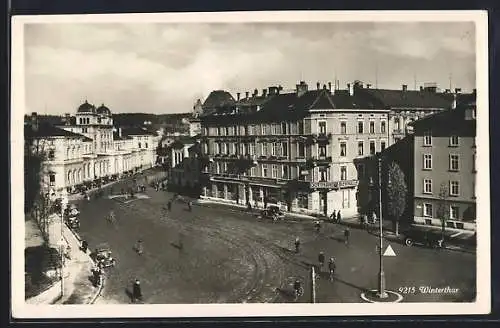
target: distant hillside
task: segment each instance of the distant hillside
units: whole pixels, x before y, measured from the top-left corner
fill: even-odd
[[[58,125],[63,124],[64,117],[63,116],[53,115],[37,115],[39,123],[47,123],[53,125]],[[31,115],[24,115],[24,120],[25,122],[29,122],[31,119]]]
[[[161,114],[159,115],[154,114],[134,113],[121,113],[119,114],[114,114],[113,117],[115,124],[128,126],[135,125],[142,125],[145,121],[149,121],[154,125],[158,124],[163,125],[175,125],[182,124],[182,118],[188,118],[192,115],[189,113]]]

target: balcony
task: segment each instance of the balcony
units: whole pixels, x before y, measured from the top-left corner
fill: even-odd
[[[321,133],[313,135],[314,138],[318,143],[327,144],[331,141],[332,137],[332,134],[330,133]]]
[[[323,166],[326,165],[330,165],[332,162],[332,157],[330,156],[320,156],[316,157],[312,157],[312,161],[317,165]]]

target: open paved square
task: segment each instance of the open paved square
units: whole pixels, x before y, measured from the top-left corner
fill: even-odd
[[[109,243],[117,260],[117,266],[108,270],[106,284],[102,297],[96,303],[129,303],[131,286],[135,278],[140,279],[145,303],[230,303],[253,302],[310,302],[310,267],[316,264],[318,252],[323,251],[327,258],[335,256],[337,264],[336,277],[332,283],[323,274],[317,281],[316,302],[362,302],[361,292],[377,288],[378,258],[377,252],[378,238],[365,231],[351,229],[350,246],[345,246],[343,238],[344,227],[334,224],[324,224],[320,233],[316,233],[312,221],[307,219],[291,219],[275,223],[258,218],[252,214],[215,205],[194,205],[191,212],[183,201],[173,202],[172,210],[168,213],[166,203],[174,197],[172,193],[147,188],[142,197],[133,200],[120,197],[111,199],[107,197],[80,202],[81,216],[80,235],[89,242],[91,248],[103,242]],[[403,294],[403,302],[472,301],[475,296],[475,255],[458,251],[426,249],[419,247],[409,247],[390,242],[397,256],[384,258],[387,289]],[[290,296],[293,283],[297,278],[304,283],[305,294],[296,301]],[[133,248],[138,239],[143,241],[144,253],[139,256]],[[297,235],[301,240],[301,254],[295,254],[293,242]],[[110,223],[106,218],[112,210],[116,214],[116,223]],[[112,187],[115,194],[128,182],[121,182]],[[437,292],[428,288],[449,288]]]

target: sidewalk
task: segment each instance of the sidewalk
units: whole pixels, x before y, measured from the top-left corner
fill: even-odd
[[[80,249],[80,241],[76,234],[71,231],[67,226],[64,226],[63,233],[66,241],[71,248],[70,259],[65,258],[66,264],[64,268],[65,272],[64,277],[63,297],[55,304],[92,304],[100,294],[104,283],[99,287],[94,287],[89,278],[91,274],[91,270],[94,266],[93,262],[88,253],[83,253]]]

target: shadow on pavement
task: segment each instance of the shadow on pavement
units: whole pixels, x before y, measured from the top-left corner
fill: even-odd
[[[286,301],[290,302],[295,300],[295,293],[293,289],[287,288],[281,288],[279,287],[274,290],[279,294],[279,296],[282,298]]]
[[[335,275],[333,278],[332,284],[333,283],[337,283],[335,282],[341,283],[348,286],[356,289],[360,291],[361,292],[366,293],[370,290],[364,287],[358,286],[354,284],[341,279],[337,276]],[[329,277],[326,278],[329,279]],[[328,274],[327,275],[328,277]]]

